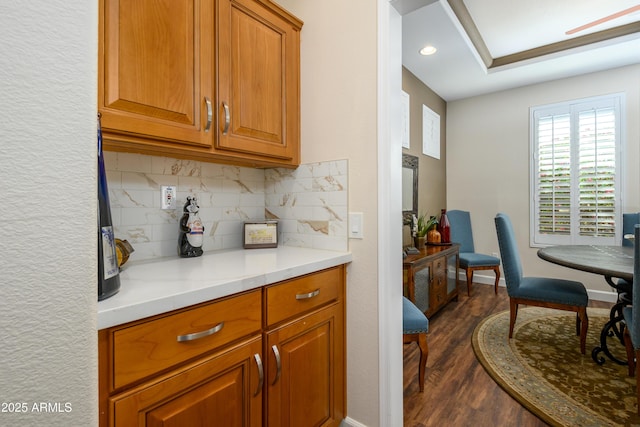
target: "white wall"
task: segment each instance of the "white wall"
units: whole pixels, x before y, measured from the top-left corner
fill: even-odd
[[[379,246],[378,187],[378,159],[377,155],[378,125],[377,63],[378,13],[378,2],[367,0],[328,0],[318,1],[296,0],[282,0],[278,2],[304,21],[301,37],[301,73],[302,163],[344,158],[349,160],[349,212],[364,212],[364,240],[350,240],[349,248],[353,254],[353,261],[348,270],[347,301],[347,397],[349,418],[369,427],[382,425],[400,425],[401,421],[390,424],[381,419],[382,406],[389,404],[389,390],[380,390],[380,370],[386,368],[379,363],[387,363],[380,356],[378,347],[393,345],[379,340],[379,287],[394,285],[389,283],[379,284],[378,269]],[[398,251],[398,281],[401,281],[401,265]],[[401,222],[398,209],[398,234]],[[400,149],[398,148],[398,169],[400,165]],[[398,283],[398,295],[402,286]]]
[[[590,289],[592,298],[611,290],[601,276],[579,272],[553,265],[538,258],[536,248],[529,248],[529,213],[531,197],[529,193],[529,107],[617,92],[626,92],[627,126],[625,130],[626,152],[624,160],[623,211],[640,211],[640,104],[640,64],[617,69],[525,87],[448,103],[447,138],[447,203],[449,209],[462,209],[471,211],[476,250],[488,254],[499,252],[493,219],[498,211],[507,213],[513,220],[525,275],[554,275],[581,281]]]
[[[96,247],[96,187],[97,1],[71,0],[35,0],[30,2],[3,2],[0,14],[0,39],[3,45],[0,61],[0,180],[4,197],[0,206],[0,364],[0,402],[25,403],[25,413],[0,412],[0,426],[97,426]],[[41,402],[45,412],[39,412]]]

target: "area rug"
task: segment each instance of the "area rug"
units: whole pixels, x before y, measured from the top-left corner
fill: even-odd
[[[486,318],[477,326],[473,334],[472,343],[477,358],[492,378],[509,394],[542,420],[553,426],[640,426],[640,418],[637,414],[635,379],[628,376],[628,368],[614,363],[607,359],[603,365],[596,364],[591,357],[591,350],[599,344],[599,334],[608,318],[609,310],[588,308],[589,328],[587,339],[587,353],[582,356],[579,350],[579,338],[576,334],[575,314],[546,308],[520,307],[512,339],[508,340],[509,312],[505,311]],[[618,358],[625,359],[624,347],[610,339],[612,350]]]

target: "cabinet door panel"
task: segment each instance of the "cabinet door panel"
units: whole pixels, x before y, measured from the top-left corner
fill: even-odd
[[[184,426],[197,427],[222,426],[257,427],[262,425],[262,392],[260,375],[255,355],[261,356],[262,341],[260,337],[215,356],[212,356],[152,382],[115,396],[110,399],[110,406],[113,410],[113,419],[118,426],[180,427]]]
[[[150,136],[169,141],[173,140],[207,146],[212,146],[212,134],[201,131],[206,121],[206,106],[205,97],[212,99],[212,73],[211,69],[212,51],[210,44],[213,37],[213,18],[211,2],[201,2],[194,0],[151,0],[127,2],[118,0],[104,0],[101,4],[100,50],[99,81],[99,109],[102,114],[102,125],[108,138],[110,132]]]
[[[216,414],[216,421],[226,426],[242,426],[242,415],[234,405],[230,405],[229,402],[241,402],[243,398],[242,391],[242,369],[235,369],[206,383],[190,392],[179,397],[151,411],[146,414],[146,427],[174,427],[211,425],[211,414]]]
[[[268,404],[267,413],[268,425],[274,427],[337,426],[344,417],[344,362],[343,303],[337,303],[268,334],[268,359],[266,379],[268,383]],[[278,351],[280,362],[279,371],[277,358],[273,349],[274,345]]]
[[[217,27],[217,62],[218,136],[215,148],[290,160],[297,162],[299,154],[299,33],[285,20],[256,2],[247,0],[221,0],[219,4]]]

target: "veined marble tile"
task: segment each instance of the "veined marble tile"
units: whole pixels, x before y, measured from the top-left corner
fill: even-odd
[[[124,189],[109,190],[110,203],[111,207],[130,208],[150,208],[154,207],[153,192],[140,190],[129,190],[122,188]],[[159,206],[159,200],[158,202],[158,208]]]
[[[130,244],[145,243],[152,241],[153,231],[152,232],[153,226],[146,225],[148,226],[123,226],[115,227],[115,234],[123,240],[127,240]]]
[[[323,234],[328,235],[329,231],[329,220],[306,220],[302,219],[298,221],[298,232],[304,234]]]
[[[283,233],[282,244],[288,246],[300,247],[309,248],[313,248],[313,236],[309,235],[300,234],[296,232],[294,233]]]
[[[172,159],[174,158],[152,156],[152,173],[157,174],[164,175],[187,176],[201,177],[201,166],[202,162],[192,160]]]
[[[217,178],[221,179],[224,177],[223,170],[224,165],[213,163],[206,162],[202,162],[201,169],[201,178]]]
[[[122,188],[122,173],[119,171],[107,169],[105,167],[105,172],[107,179],[107,185],[110,192],[113,189],[118,189]]]
[[[117,159],[114,169],[125,172],[148,173],[152,173],[152,169],[153,157],[139,154],[125,153],[116,153]]]
[[[176,256],[180,222],[187,196],[196,196],[200,209],[200,215],[205,227],[203,251],[242,247],[242,224],[248,220],[275,219],[279,221],[279,244],[302,247],[346,250],[348,246],[347,229],[348,207],[348,160],[331,161],[302,165],[296,169],[281,168],[261,169],[126,153],[106,152],[105,160],[113,221],[117,237],[127,239],[135,248],[132,259],[146,259],[164,256]],[[166,185],[176,186],[176,210],[161,210],[160,187]]]

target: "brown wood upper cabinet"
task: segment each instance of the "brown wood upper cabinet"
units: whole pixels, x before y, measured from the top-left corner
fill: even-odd
[[[148,0],[144,2],[127,2],[119,0],[100,0],[98,109],[102,114],[104,145],[107,150],[122,151],[252,166],[297,166],[300,160],[299,69],[300,33],[302,22],[269,0]]]

